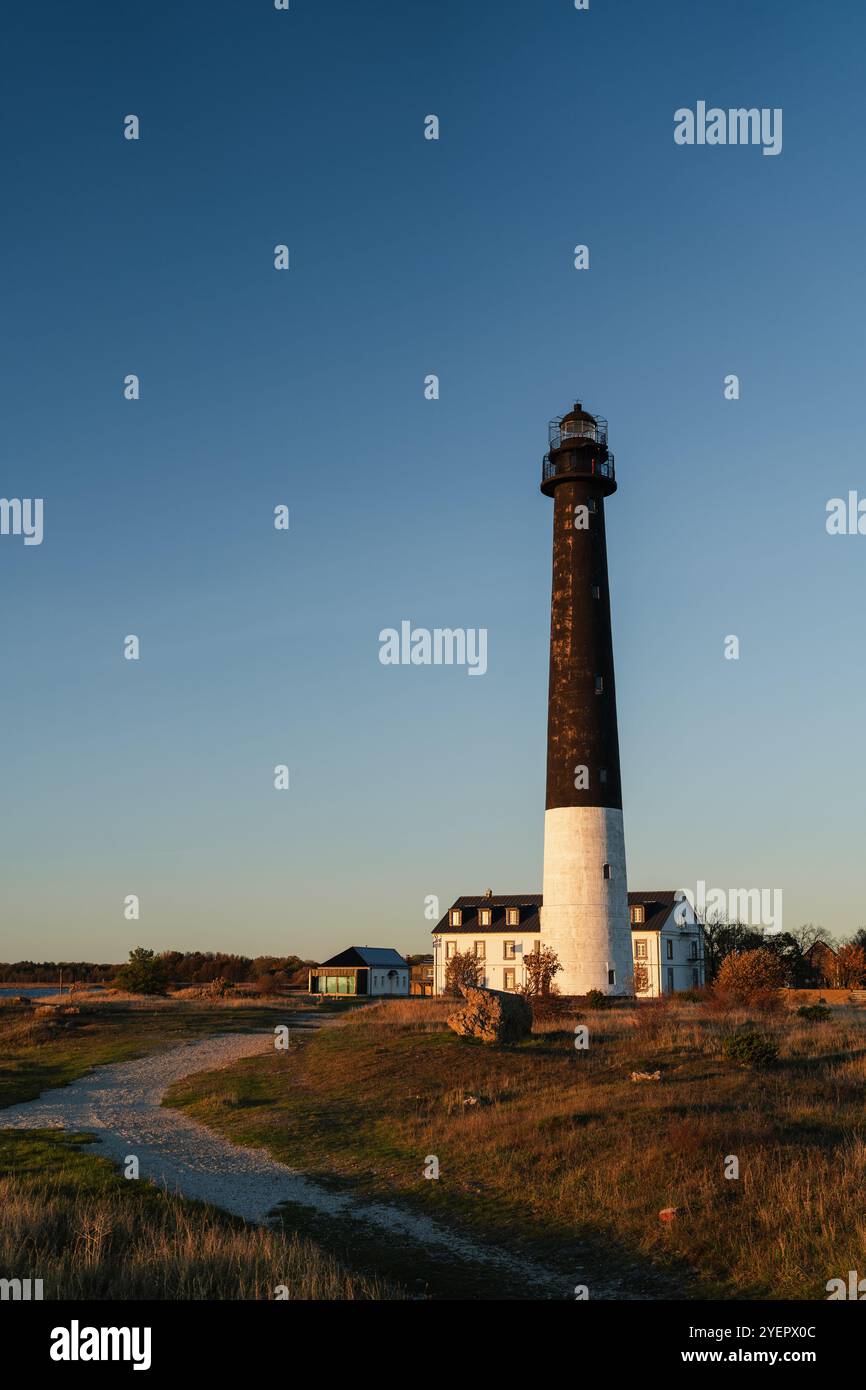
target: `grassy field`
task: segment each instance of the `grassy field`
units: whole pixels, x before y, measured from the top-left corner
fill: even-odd
[[[446,1004],[407,1000],[363,1009],[304,1045],[290,1058],[258,1057],[175,1086],[167,1099],[238,1142],[259,1145],[314,1177],[365,1197],[396,1198],[466,1232],[562,1273],[564,1295],[577,1282],[630,1297],[822,1299],[827,1281],[861,1265],[866,1223],[861,1197],[866,1169],[866,1014],[857,1008],[835,1008],[829,1022],[808,1024],[788,1013],[754,1020],[779,1046],[779,1061],[769,1070],[750,1071],[722,1058],[721,1038],[748,1021],[745,1014],[719,1014],[698,1003],[645,1004],[583,1015],[591,1033],[588,1051],[574,1049],[574,1018],[550,1020],[521,1045],[494,1049],[459,1039],[443,1025]],[[388,1242],[352,1237],[355,1261],[409,1282],[421,1274],[433,1296],[449,1294],[448,1281],[417,1250],[401,1252]],[[309,1224],[325,1247],[346,1252],[347,1233]],[[439,1180],[422,1177],[428,1155],[439,1159]],[[658,1071],[661,1081],[634,1083],[631,1071]],[[724,1177],[729,1155],[739,1161],[739,1179]],[[496,1296],[495,1280],[476,1295]],[[658,1217],[668,1207],[677,1209],[670,1222]]]
[[[83,1149],[84,1137],[43,1131],[0,1131],[0,1277],[43,1280],[45,1299],[274,1299],[375,1299],[404,1297],[403,1291],[383,1280],[354,1273],[301,1234],[256,1228],[208,1206],[168,1195],[147,1182],[126,1182],[110,1163]],[[35,1098],[43,1090],[68,1083],[97,1065],[126,1060],[211,1034],[269,1028],[287,1018],[285,1004],[244,1006],[118,1000],[93,1006],[81,1005],[81,1012],[64,1018],[7,1005],[0,1008],[0,1106]]]
[[[200,1004],[122,999],[96,1003],[75,1003],[81,1013],[55,1016],[52,1009],[40,1012],[5,1003],[0,1006],[0,1108],[35,1098],[44,1090],[67,1084],[96,1066],[127,1060],[212,1034],[265,1029],[285,1019],[286,1007],[276,1004]]]
[[[0,1207],[0,1269],[4,1278],[43,1278],[45,1299],[134,1299],[209,1300],[245,1299],[350,1300],[401,1297],[400,1292],[384,1280],[355,1275],[304,1237],[252,1227],[212,1208],[164,1194],[147,1182],[127,1183],[107,1161],[80,1152],[81,1137],[61,1137],[51,1132],[0,1133]]]

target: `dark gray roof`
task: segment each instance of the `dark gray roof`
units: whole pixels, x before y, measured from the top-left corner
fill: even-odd
[[[374,948],[353,946],[324,962],[322,966],[330,966],[339,967],[343,966],[398,967],[408,968],[408,963],[396,950],[389,948]]]
[[[660,930],[672,911],[682,899],[677,896],[678,890],[658,890],[650,892],[628,892],[628,907],[643,906],[645,910],[645,919],[643,923],[632,924],[632,930]]]
[[[488,896],[482,895],[461,896],[455,901],[433,929],[434,933],[446,931],[450,934],[470,934],[480,932],[500,932],[517,929],[506,925],[506,907],[520,907],[520,931],[540,931],[539,909],[542,903],[542,894]],[[480,927],[478,922],[478,907],[492,908],[491,926]],[[461,909],[463,913],[462,925],[458,928],[449,925],[449,914],[452,908]]]
[[[516,929],[507,927],[505,913],[507,907],[521,907],[520,931],[541,931],[539,910],[544,902],[541,894],[505,895],[468,895],[457,898],[433,929],[433,933],[464,934],[468,935],[487,932],[502,932]],[[645,909],[645,922],[633,926],[633,930],[659,930],[680,899],[676,896],[679,890],[660,890],[651,892],[628,892],[628,906],[643,905]],[[491,926],[479,927],[477,911],[479,907],[492,908]],[[449,915],[452,907],[463,911],[462,926],[454,927],[449,924]]]

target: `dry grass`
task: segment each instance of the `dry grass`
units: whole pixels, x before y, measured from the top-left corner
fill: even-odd
[[[593,1248],[596,1268],[621,1271],[638,1287],[664,1271],[687,1296],[815,1299],[826,1296],[826,1281],[862,1265],[866,1221],[862,1197],[866,1165],[866,1013],[856,1007],[838,1007],[826,1023],[810,1024],[787,1012],[752,1017],[747,1010],[713,1011],[698,1003],[643,1004],[543,1019],[525,1044],[498,1049],[457,1039],[441,1022],[451,1006],[443,1000],[385,1001],[354,1013],[305,1048],[289,1069],[265,1058],[224,1079],[207,1078],[198,1110],[195,1086],[180,1089],[179,1102],[240,1141],[263,1143],[284,1160],[315,1173],[337,1173],[366,1194],[397,1196],[470,1226],[494,1242],[514,1241],[561,1264],[577,1246]],[[768,1071],[750,1071],[722,1059],[722,1037],[747,1023],[772,1036],[779,1046],[779,1063]],[[248,1088],[245,1108],[220,1117],[206,1099],[228,1082]],[[422,1180],[423,1159],[436,1153],[443,1177],[437,1183]],[[661,1070],[661,1081],[652,1085],[633,1084],[631,1071]],[[574,1049],[576,1020],[589,1027],[589,1050]],[[740,1178],[725,1178],[725,1159],[738,1157]],[[680,1215],[664,1224],[657,1214],[672,1206]]]
[[[0,1270],[5,1278],[42,1278],[45,1299],[274,1299],[279,1285],[287,1289],[283,1296],[295,1300],[367,1300],[399,1296],[380,1280],[353,1275],[309,1241],[234,1222],[204,1207],[164,1195],[148,1201],[146,1214],[136,1194],[112,1188],[99,1193],[71,1194],[65,1186],[29,1185],[24,1180],[0,1179],[3,1222],[0,1231]]]
[[[389,1000],[381,1000],[362,1009],[347,1012],[340,1021],[344,1024],[358,1023],[364,1020],[383,1027],[428,1031],[440,1028],[447,1016],[457,1007],[454,1000],[412,997]]]

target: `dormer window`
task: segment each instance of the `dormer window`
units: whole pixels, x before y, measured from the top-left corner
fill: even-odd
[[[518,926],[520,922],[520,909],[515,907],[511,907],[506,909],[506,926]]]
[[[490,908],[479,908],[478,913],[478,918],[479,926],[486,927],[490,927],[492,920],[492,912]]]
[[[645,920],[645,910],[643,905],[638,905],[631,908],[631,920],[633,924],[642,924]]]
[[[453,908],[449,912],[449,922],[452,927],[462,927],[462,910]]]

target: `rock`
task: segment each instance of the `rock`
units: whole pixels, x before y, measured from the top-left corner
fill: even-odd
[[[530,1034],[532,1027],[532,1009],[529,1001],[519,995],[473,986],[461,986],[461,991],[466,1003],[447,1018],[447,1025],[460,1036],[478,1038],[487,1043],[516,1042]]]
[[[676,1220],[681,1213],[682,1209],[675,1207],[670,1207],[661,1210],[659,1213],[659,1219],[664,1222],[671,1222]]]
[[[632,1082],[642,1082],[647,1081],[658,1082],[661,1078],[661,1073],[659,1069],[652,1073],[646,1072],[632,1072],[630,1078]]]

